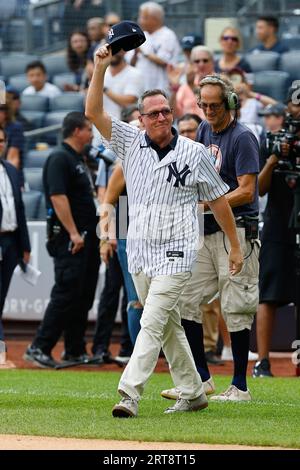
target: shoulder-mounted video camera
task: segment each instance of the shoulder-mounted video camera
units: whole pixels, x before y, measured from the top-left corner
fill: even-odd
[[[268,155],[275,154],[279,159],[277,170],[295,171],[300,172],[300,120],[293,119],[291,115],[287,115],[285,122],[285,127],[276,133],[267,132],[266,146]],[[283,144],[288,144],[288,151],[283,151]]]

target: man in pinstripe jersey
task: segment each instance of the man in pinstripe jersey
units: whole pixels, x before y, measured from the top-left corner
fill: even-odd
[[[242,269],[243,260],[232,213],[224,195],[229,188],[218,175],[208,157],[204,146],[178,135],[172,127],[173,118],[169,103],[164,92],[160,90],[145,92],[139,100],[140,121],[144,124],[145,132],[109,116],[103,108],[103,84],[105,72],[111,61],[111,49],[106,45],[98,49],[95,59],[95,67],[86,102],[86,114],[122,160],[127,187],[129,207],[129,223],[127,248],[129,270],[132,274],[139,298],[144,307],[139,334],[130,360],[122,375],[118,389],[122,397],[121,402],[113,408],[113,417],[137,417],[138,403],[146,382],[153,373],[161,346],[170,365],[170,370],[175,386],[180,384],[181,394],[174,406],[167,409],[166,413],[200,410],[208,406],[201,379],[196,369],[188,343],[181,324],[178,300],[189,278],[199,241],[197,211],[197,198],[207,201],[216,218],[230,240],[229,262],[228,268],[233,275]],[[107,242],[102,238],[101,244]]]

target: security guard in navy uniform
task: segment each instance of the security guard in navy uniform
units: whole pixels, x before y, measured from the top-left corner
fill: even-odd
[[[43,367],[57,367],[57,363],[52,359],[51,352],[60,337],[64,332],[65,350],[62,357],[65,365],[69,363],[84,363],[89,361],[89,357],[86,353],[84,337],[87,324],[88,312],[92,306],[98,277],[99,265],[98,242],[96,234],[96,208],[93,197],[93,191],[82,154],[85,145],[90,143],[92,139],[92,125],[81,112],[71,112],[64,118],[62,131],[64,140],[60,146],[53,150],[44,167],[43,178],[48,216],[48,235],[47,248],[50,255],[54,258],[55,282],[51,292],[51,297],[42,322],[31,345],[27,349],[24,358]]]

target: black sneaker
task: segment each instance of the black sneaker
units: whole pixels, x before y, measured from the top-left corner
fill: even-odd
[[[111,351],[104,351],[100,349],[99,349],[93,354],[92,363],[95,364],[99,363],[100,364],[107,363],[105,364],[110,364],[114,362],[114,359],[110,352]]]
[[[205,359],[206,357],[207,364],[214,365],[224,365],[224,362],[219,358],[216,355],[213,351],[207,351],[205,354]]]
[[[64,363],[68,362],[69,363],[80,363],[80,364],[89,362],[91,358],[87,353],[84,353],[80,355],[72,355],[68,354],[65,352],[63,352],[61,356],[61,358]]]
[[[252,374],[253,378],[264,377],[273,377],[273,375],[271,371],[270,362],[267,358],[263,358],[262,360],[256,362],[256,363],[253,369]]]
[[[56,367],[58,363],[54,360],[52,356],[50,355],[45,354],[41,349],[37,348],[34,347],[30,345],[25,352],[23,356],[23,359],[33,363],[40,367],[45,368],[49,367],[50,368],[56,368]]]

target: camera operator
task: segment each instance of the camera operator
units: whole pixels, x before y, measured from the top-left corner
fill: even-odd
[[[294,202],[293,190],[286,182],[287,172],[279,169],[285,169],[292,164],[292,160],[295,156],[296,148],[293,143],[286,143],[290,136],[285,130],[279,140],[275,137],[272,141],[271,150],[268,151],[267,146],[262,150],[262,161],[263,167],[259,175],[259,189],[260,197],[268,193],[268,200],[264,216],[264,225],[262,235],[262,245],[260,253],[260,277],[259,281],[260,293],[259,307],[257,314],[257,336],[259,359],[253,370],[253,377],[272,377],[269,358],[269,354],[276,310],[279,307],[295,301],[296,289],[294,251],[295,247],[295,235],[290,225]],[[295,140],[300,139],[300,103],[296,103],[297,90],[290,88],[288,92],[287,103],[287,110],[291,119],[299,121],[299,126],[294,135]]]

